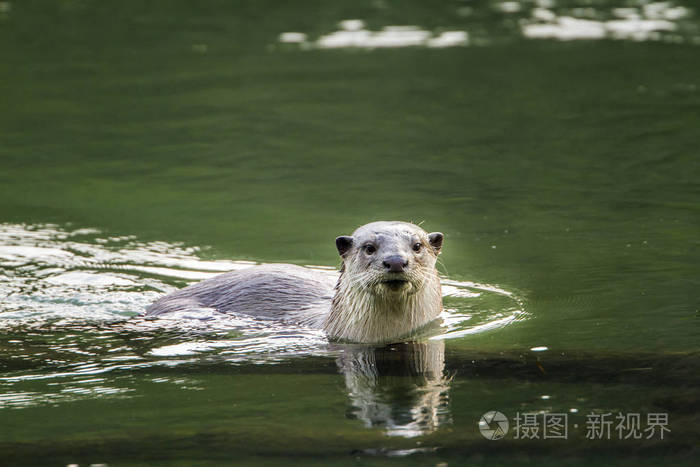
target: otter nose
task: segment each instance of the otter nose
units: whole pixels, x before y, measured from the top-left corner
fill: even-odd
[[[383,262],[384,267],[390,272],[403,272],[404,268],[408,265],[408,261],[404,257],[397,255],[391,256],[384,259]]]

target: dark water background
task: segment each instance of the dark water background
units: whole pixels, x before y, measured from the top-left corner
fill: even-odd
[[[697,2],[583,1],[554,2],[362,1],[107,2],[77,1],[0,2],[0,415],[0,464],[216,465],[237,462],[258,465],[329,463],[362,464],[653,465],[694,463],[700,426],[698,393],[700,172],[700,6]],[[380,218],[413,221],[447,234],[440,269],[446,280],[446,321],[436,340],[384,349],[329,346],[321,334],[241,319],[223,322],[148,322],[137,316],[159,295],[211,274],[264,261],[333,267],[339,263],[332,239]],[[323,48],[323,38],[337,30],[412,25],[436,38],[446,31],[467,31],[466,39],[455,47]],[[568,440],[483,439],[476,423],[488,410],[515,413],[569,413]],[[586,415],[590,413],[667,413],[671,430],[664,439],[586,440]],[[284,42],[285,31],[306,34],[302,42]],[[432,363],[409,369],[417,354]]]

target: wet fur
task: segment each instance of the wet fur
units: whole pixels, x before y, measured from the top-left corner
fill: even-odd
[[[321,272],[298,266],[286,264],[272,264],[252,267],[219,275],[179,290],[162,298],[147,308],[146,314],[150,317],[166,313],[192,311],[203,308],[213,309],[219,312],[246,314],[262,318],[294,321],[302,324],[320,327],[328,312],[329,304],[333,295],[333,277]]]
[[[357,229],[353,234],[353,246],[343,256],[343,264],[328,318],[324,324],[324,329],[331,338],[350,341],[377,343],[407,336],[436,318],[442,309],[442,298],[440,282],[435,266],[441,243],[436,249],[430,244],[427,233],[416,225],[400,222],[376,222]],[[397,253],[405,255],[409,261],[404,274],[387,273],[378,265],[385,257]],[[407,279],[409,285],[398,291],[392,291],[381,282],[394,277]],[[378,246],[377,256],[363,254],[362,246],[369,242]],[[408,247],[418,240],[422,245],[421,254],[410,254]],[[378,254],[384,250],[389,252],[385,255]]]
[[[330,339],[370,343],[390,342],[405,337],[436,318],[442,309],[440,281],[434,266],[442,243],[436,246],[431,244],[427,233],[416,225],[400,222],[376,222],[359,228],[348,238],[347,250],[342,251],[343,263],[337,283],[331,274],[297,266],[284,264],[263,265],[223,274],[187,287],[162,298],[148,308],[146,314],[152,316],[181,311],[185,312],[205,308],[224,313],[241,313],[263,318],[291,321],[324,329]],[[387,272],[381,262],[388,255],[405,255],[409,264],[402,273]],[[368,241],[375,242],[379,252],[376,256],[363,254],[362,246]],[[392,291],[383,281],[399,278],[408,282],[401,288]],[[423,247],[420,253],[411,253],[410,248],[417,240]]]

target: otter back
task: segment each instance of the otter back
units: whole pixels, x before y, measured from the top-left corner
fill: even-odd
[[[290,320],[304,324],[320,326],[329,310],[337,275],[298,266],[285,264],[271,264],[225,273],[189,286],[166,296],[152,304],[146,311],[146,316],[155,316],[173,312],[192,311],[204,308],[214,309],[223,313],[239,313],[264,318]]]

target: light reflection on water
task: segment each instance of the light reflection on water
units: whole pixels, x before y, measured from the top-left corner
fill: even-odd
[[[612,39],[640,41],[669,39],[675,41],[677,36],[669,35],[679,29],[677,22],[689,16],[691,11],[682,6],[676,6],[669,2],[657,2],[647,4],[641,3],[637,6],[612,8],[609,12],[599,12],[592,8],[574,8],[569,12],[558,14],[553,10],[539,7],[532,9],[530,18],[522,22],[522,33],[526,38],[539,39],[549,38],[563,40],[588,39]],[[601,17],[610,19],[597,19]]]
[[[295,45],[303,50],[352,48],[365,49],[413,47],[444,48],[474,44],[485,45],[503,40],[502,36],[484,36],[483,31],[489,30],[484,23],[493,22],[493,14],[500,15],[506,31],[510,31],[513,37],[520,37],[528,39],[591,40],[605,39],[643,41],[689,42],[700,45],[700,37],[695,26],[689,22],[693,14],[690,9],[675,2],[648,2],[641,0],[630,2],[621,2],[618,6],[591,2],[580,3],[567,1],[537,0],[517,2],[513,1],[492,2],[490,11],[486,8],[458,7],[454,12],[453,22],[459,23],[460,17],[465,28],[444,27],[433,30],[416,25],[387,25],[378,30],[370,30],[362,19],[347,19],[339,21],[337,30],[312,38],[306,33],[298,31],[281,32],[278,38],[278,43]]]
[[[460,46],[465,46],[469,44],[469,36],[466,31],[456,30],[451,30],[432,32],[414,25],[386,26],[377,32],[365,28],[364,20],[344,20],[339,23],[339,30],[323,35],[313,41],[308,41],[307,34],[300,32],[284,32],[280,34],[278,39],[280,43],[297,44],[304,50],[323,49],[360,48],[364,49],[387,48],[414,47],[442,48]]]

